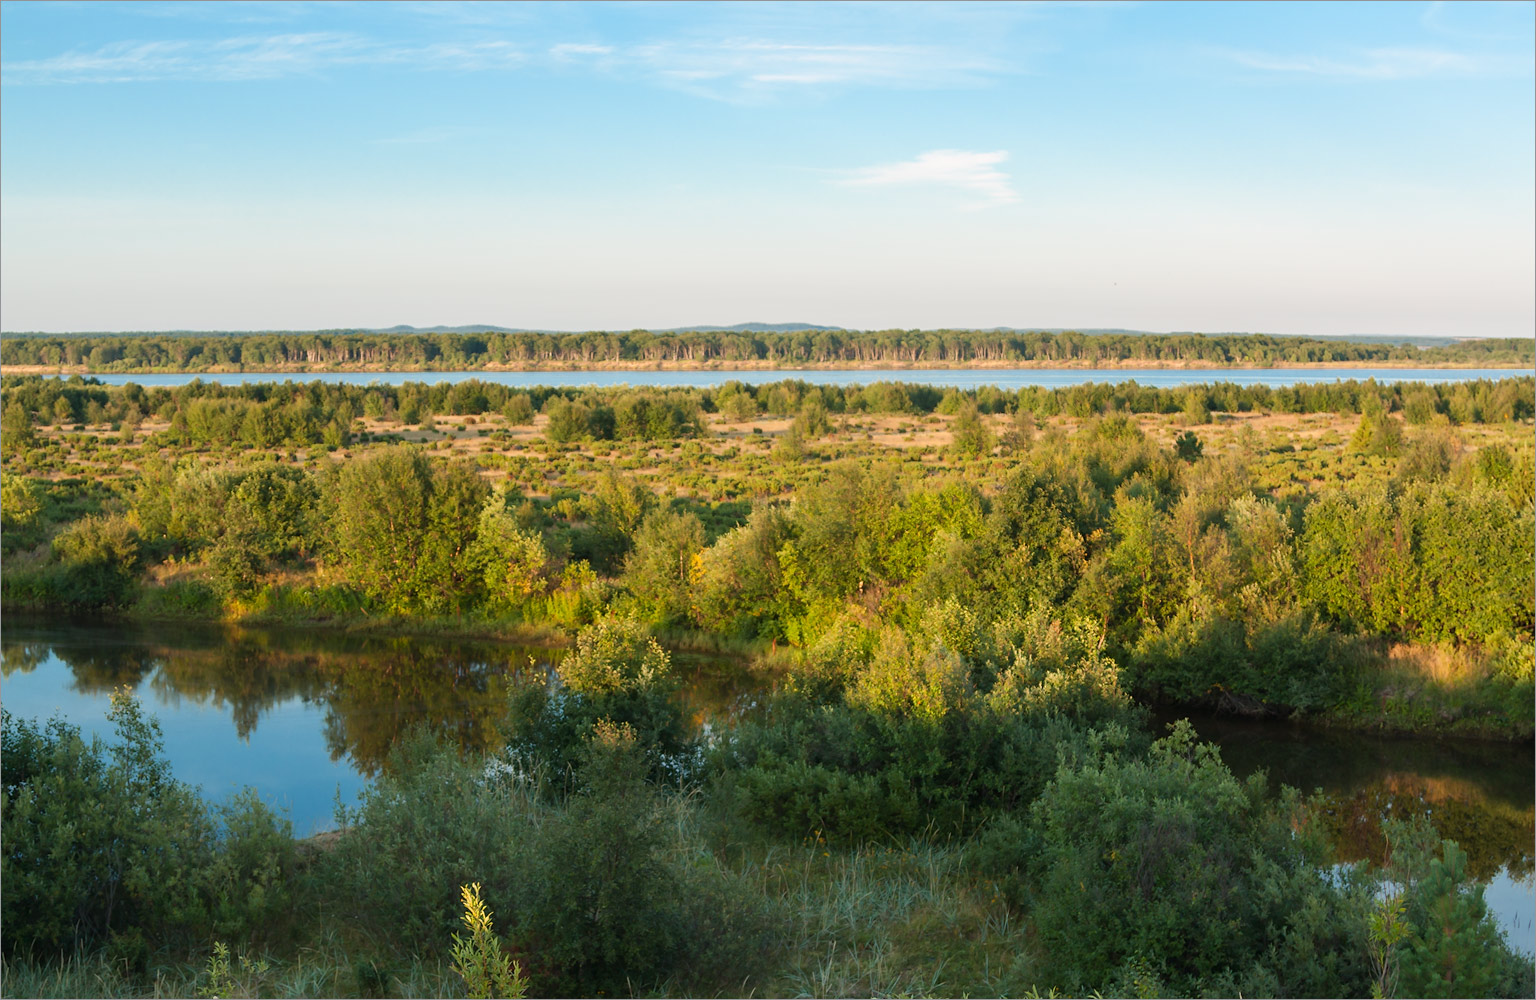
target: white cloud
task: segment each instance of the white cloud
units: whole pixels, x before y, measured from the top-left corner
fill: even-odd
[[[9,83],[109,83],[175,79],[227,81],[255,80],[312,74],[337,66],[390,64],[443,69],[491,69],[517,64],[524,57],[513,44],[499,41],[464,44],[400,45],[344,33],[314,32],[208,40],[180,40],[113,43],[89,52],[72,52],[43,59],[18,61],[3,66],[4,79]]]
[[[1020,198],[1009,176],[997,168],[1008,158],[1007,151],[978,152],[961,150],[934,150],[920,154],[913,160],[856,169],[841,182],[848,186],[871,187],[916,185],[933,185],[956,189],[981,197],[984,203],[997,205],[1017,202]]]
[[[1228,59],[1249,68],[1271,72],[1347,79],[1380,80],[1412,79],[1434,76],[1473,76],[1505,73],[1515,68],[1512,62],[1501,57],[1470,54],[1434,48],[1380,48],[1364,50],[1349,58],[1339,59],[1316,56],[1289,56],[1257,52],[1233,51],[1223,53]]]
[[[622,59],[665,83],[681,86],[705,96],[727,99],[786,87],[835,85],[917,87],[969,84],[1000,69],[992,60],[962,49],[936,46],[851,44],[799,44],[738,37],[717,42],[666,43],[637,47],[621,54]]]
[[[563,43],[550,47],[549,54],[554,58],[558,60],[568,59],[575,56],[601,56],[610,54],[615,50],[610,46],[597,44]]]

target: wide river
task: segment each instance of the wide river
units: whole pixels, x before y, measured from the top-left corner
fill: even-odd
[[[300,837],[330,828],[337,798],[350,805],[380,770],[397,735],[413,725],[429,725],[470,750],[495,747],[508,693],[516,684],[543,683],[559,651],[502,644],[353,636],[317,630],[128,625],[10,617],[0,637],[0,691],[8,714],[41,720],[56,716],[108,740],[113,735],[106,717],[113,689],[132,688],[163,729],[165,751],[175,775],[217,801],[248,785],[288,815]],[[1443,835],[1461,842],[1473,874],[1488,882],[1487,899],[1513,943],[1528,955],[1535,950],[1536,886],[1532,874],[1536,851],[1536,762],[1532,746],[1394,739],[1199,715],[1192,720],[1203,737],[1220,744],[1225,760],[1240,777],[1264,768],[1273,782],[1323,791],[1342,859],[1381,858],[1380,816],[1427,809]],[[763,683],[734,661],[676,653],[673,662],[685,681],[681,696],[695,724],[722,723],[753,708],[764,693]],[[1160,713],[1159,723],[1184,714]]]
[[[1011,390],[1027,387],[1063,387],[1086,383],[1117,383],[1136,381],[1139,385],[1164,388],[1221,382],[1277,388],[1306,383],[1357,381],[1435,383],[1508,378],[1531,374],[1530,370],[1514,368],[1328,368],[1110,369],[1063,368],[991,369],[854,369],[482,371],[277,373],[259,372],[178,374],[106,374],[92,376],[108,384],[119,385],[131,382],[146,386],[180,386],[196,380],[230,385],[279,381],[355,384],[454,383],[472,379],[514,387],[640,386],[713,388],[732,381],[756,385],[791,379],[826,385],[854,385],[885,381],[965,389],[990,385]]]

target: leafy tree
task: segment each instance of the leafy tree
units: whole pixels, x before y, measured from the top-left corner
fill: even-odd
[[[577,636],[576,648],[562,660],[558,669],[561,680],[569,690],[586,695],[606,695],[618,693],[638,693],[663,683],[669,677],[670,657],[655,641],[646,627],[633,618],[606,617],[581,630]]]
[[[119,955],[141,955],[167,945],[182,945],[211,933],[230,937],[269,933],[288,912],[293,843],[287,823],[278,819],[252,794],[241,795],[225,807],[209,811],[194,789],[174,780],[164,759],[159,727],[129,695],[118,694],[108,717],[117,732],[112,745],[82,739],[78,729],[54,719],[43,728],[5,713],[0,728],[5,766],[0,814],[5,850],[0,856],[5,951],[8,956],[54,957],[110,942]]]
[[[754,508],[747,523],[729,532],[703,553],[695,591],[695,616],[699,624],[718,632],[741,635],[777,635],[781,628],[775,608],[782,578],[778,555],[789,535],[789,525],[781,512],[765,505]]]
[[[526,393],[516,393],[510,396],[501,413],[509,423],[515,425],[528,425],[533,422],[534,410],[530,396]]]
[[[136,585],[140,559],[137,531],[121,516],[91,516],[75,522],[55,537],[52,543],[52,554],[59,565],[58,598],[65,604],[85,608],[122,606],[128,602]]]
[[[1361,397],[1361,419],[1351,440],[1351,448],[1363,454],[1381,456],[1395,456],[1402,444],[1402,434],[1401,423],[1390,416],[1380,396],[1375,391],[1367,391]]]
[[[0,522],[6,531],[24,531],[37,523],[42,511],[43,499],[34,481],[26,477],[5,472],[0,474]]]
[[[994,437],[981,418],[977,405],[973,400],[967,400],[960,405],[951,427],[953,438],[951,446],[951,453],[960,458],[979,457],[990,453],[994,445]]]
[[[417,449],[401,446],[375,452],[343,466],[336,482],[332,524],[336,548],[344,571],[358,587],[397,613],[412,610],[439,612],[460,607],[475,579],[471,549],[489,487],[471,470],[459,464],[433,464]]]
[[[484,595],[491,608],[515,609],[543,587],[543,576],[549,570],[550,558],[539,531],[520,528],[516,516],[508,510],[506,494],[498,492],[488,496],[482,509],[470,555],[471,561],[481,567]]]
[[[0,423],[0,438],[3,438],[5,454],[10,457],[19,454],[36,445],[36,433],[34,429],[31,413],[17,401],[13,400],[4,407],[3,414],[3,423]]]
[[[654,620],[664,623],[686,618],[692,606],[693,580],[701,565],[701,554],[708,547],[704,527],[696,515],[654,509],[645,518],[635,536],[634,547],[626,559],[624,577],[628,588],[651,608]]]
[[[807,393],[793,424],[802,438],[814,439],[826,435],[830,430],[830,424],[825,403],[819,392]]]

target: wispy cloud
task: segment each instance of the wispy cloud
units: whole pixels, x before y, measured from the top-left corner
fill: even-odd
[[[782,88],[835,85],[909,87],[972,83],[1001,69],[992,61],[975,53],[939,46],[849,44],[805,44],[739,37],[715,42],[673,42],[640,46],[622,53],[623,60],[664,83],[682,87],[706,96],[730,99]]]
[[[1228,59],[1250,69],[1283,74],[1365,80],[1395,80],[1442,76],[1477,76],[1502,74],[1518,69],[1513,61],[1503,56],[1467,53],[1433,48],[1378,48],[1363,50],[1344,58],[1304,55],[1285,55],[1246,51],[1227,51],[1222,54]]]
[[[840,182],[848,186],[867,187],[929,185],[956,189],[979,197],[984,205],[1000,205],[1020,201],[1010,177],[997,167],[1009,157],[1006,151],[980,152],[942,149],[922,153],[913,160],[860,168],[849,173]]]
[[[563,43],[552,46],[549,50],[550,57],[559,60],[565,60],[580,56],[605,56],[614,53],[613,47],[599,44],[579,43]]]
[[[110,83],[162,80],[243,81],[316,74],[335,67],[362,65],[411,65],[423,68],[479,70],[517,65],[524,56],[513,44],[501,41],[421,45],[385,43],[350,33],[315,32],[241,37],[208,41],[181,40],[113,43],[88,52],[72,52],[42,59],[6,63],[2,71],[7,84]]]

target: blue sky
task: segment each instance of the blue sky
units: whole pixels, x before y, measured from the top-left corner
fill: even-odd
[[[0,3],[0,324],[6,330],[289,329],[479,323],[569,330],[798,321],[862,328],[1025,326],[1339,334],[1530,336],[1536,328],[1535,4],[631,4],[71,3]]]

